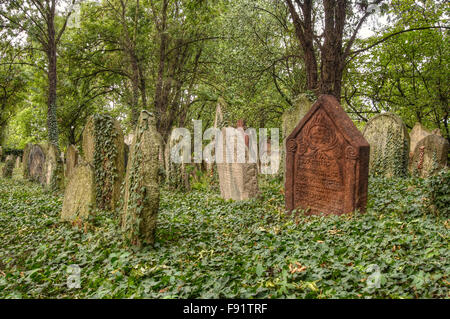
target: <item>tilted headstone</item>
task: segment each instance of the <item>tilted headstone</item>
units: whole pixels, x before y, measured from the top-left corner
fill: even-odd
[[[411,160],[409,169],[411,174],[420,176],[421,177],[427,177],[436,173],[447,165],[447,160],[449,149],[449,142],[444,138],[437,135],[431,134],[419,141],[416,146]]]
[[[82,143],[84,160],[93,166],[94,176],[94,180],[96,188],[96,203],[98,208],[103,209],[116,209],[120,197],[121,185],[125,174],[124,157],[124,137],[119,123],[109,115],[94,115],[89,118],[84,130]]]
[[[3,178],[11,178],[12,176],[15,163],[15,156],[11,155],[8,155],[5,160],[5,162],[4,166],[2,170],[2,174]]]
[[[65,221],[71,221],[79,219],[86,219],[92,212],[96,202],[96,193],[94,181],[94,174],[90,164],[82,162],[78,164],[70,175],[69,180],[65,188],[63,204],[61,215],[61,219]]]
[[[75,145],[71,145],[67,148],[66,155],[66,166],[65,175],[68,179],[69,178],[77,164],[78,164],[79,157],[79,153]]]
[[[284,173],[285,169],[285,162],[286,150],[285,146],[286,144],[286,140],[289,135],[294,129],[299,122],[308,112],[311,109],[312,103],[305,94],[301,94],[294,100],[293,105],[291,109],[285,111],[282,116],[282,138],[283,140],[282,145],[282,149],[280,153],[280,172]]]
[[[421,123],[417,122],[412,129],[410,133],[410,155],[411,157],[417,144],[420,140],[427,136],[431,134]]]
[[[258,170],[256,162],[254,163],[249,162],[249,150],[245,141],[247,140],[243,130],[238,130],[232,127],[226,127],[221,129],[222,135],[222,141],[218,140],[217,143],[222,142],[223,148],[222,155],[223,155],[221,164],[219,161],[220,154],[216,154],[217,166],[221,195],[223,199],[244,200],[258,196],[259,191],[258,184]],[[245,157],[243,163],[238,163],[238,152],[243,151],[245,152]],[[227,133],[231,137],[228,141]],[[242,146],[238,146],[238,143],[242,143]],[[236,132],[231,136],[231,132]]]
[[[45,149],[43,146],[36,144],[31,145],[28,153],[27,166],[27,175],[29,180],[33,181],[38,182],[44,186],[46,182],[46,160]]]
[[[390,113],[382,113],[370,119],[364,128],[363,135],[370,145],[370,151],[369,174],[374,175],[380,175],[388,177],[402,177],[406,176],[408,171],[409,149],[409,135],[406,127],[402,120],[397,115]]]
[[[50,143],[51,144],[46,145],[46,150],[45,185],[50,189],[55,191],[59,191],[64,189],[64,165],[62,160],[60,156],[60,153],[58,149],[55,145]]]
[[[159,154],[161,146],[161,138],[156,129],[154,116],[146,111],[142,111],[135,132],[135,137],[130,147],[129,161],[127,167],[125,186],[124,207],[122,218],[122,228],[132,244],[137,246],[150,245],[154,244],[160,193],[158,181],[159,161]]]
[[[302,209],[308,214],[340,214],[349,213],[355,210],[365,211],[367,199],[369,152],[369,144],[348,116],[335,97],[330,95],[321,95],[311,108],[288,137],[286,143],[285,201],[287,210]]]

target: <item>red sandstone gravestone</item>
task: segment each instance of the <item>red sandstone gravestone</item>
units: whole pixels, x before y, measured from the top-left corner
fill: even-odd
[[[340,214],[349,213],[357,209],[365,211],[367,197],[369,153],[369,144],[350,119],[335,97],[330,95],[322,95],[311,108],[288,137],[286,141],[285,196],[286,208],[289,212],[298,208],[306,210],[306,214]]]

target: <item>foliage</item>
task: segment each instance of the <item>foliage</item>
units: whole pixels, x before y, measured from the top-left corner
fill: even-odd
[[[0,179],[0,298],[349,298],[447,298],[449,291],[448,274],[450,270],[448,210],[436,216],[427,212],[427,181],[420,179],[398,179],[374,178],[370,180],[369,212],[338,217],[288,217],[284,212],[284,203],[279,180],[265,180],[261,198],[241,202],[223,201],[217,193],[193,191],[189,193],[162,192],[155,247],[142,250],[130,250],[119,235],[119,226],[116,216],[109,212],[99,212],[86,224],[71,224],[58,222],[62,198],[43,192],[40,186],[20,180],[17,174],[13,180]],[[70,263],[81,266],[81,289],[67,289],[67,267]],[[375,264],[380,268],[380,288],[369,288],[366,282],[371,274],[369,266]],[[448,175],[440,176],[439,190],[448,194]]]
[[[94,167],[94,178],[96,190],[96,204],[101,209],[107,209],[111,207],[111,201],[114,200],[113,195],[113,188],[118,177],[117,167],[116,166],[118,154],[117,146],[115,142],[118,134],[114,126],[114,119],[108,115],[94,115],[93,118],[94,146],[95,144],[93,165]]]

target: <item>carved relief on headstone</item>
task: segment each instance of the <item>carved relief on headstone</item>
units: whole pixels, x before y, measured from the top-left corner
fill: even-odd
[[[369,144],[355,126],[335,97],[330,95],[322,95],[298,124],[286,140],[286,169],[285,192],[286,210],[291,211],[298,208],[306,210],[306,214],[340,214],[349,213],[357,209],[365,211],[367,198],[369,151]]]
[[[420,176],[421,177],[427,177],[436,173],[447,165],[447,160],[449,149],[449,143],[444,137],[432,134],[427,136],[417,143],[411,160],[409,169],[411,174]]]
[[[397,115],[388,112],[377,115],[370,119],[364,128],[363,135],[370,145],[370,150],[369,173],[372,175],[380,175],[388,177],[403,177],[407,175],[408,162],[409,158],[409,135],[406,127],[402,120]]]

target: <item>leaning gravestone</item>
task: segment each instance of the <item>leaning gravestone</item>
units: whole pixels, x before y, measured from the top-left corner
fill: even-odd
[[[282,116],[282,150],[280,156],[280,172],[284,173],[285,169],[285,157],[286,151],[285,146],[286,140],[288,136],[294,129],[299,122],[308,112],[311,109],[312,103],[305,94],[301,94],[294,100],[293,107],[290,109],[285,111]]]
[[[410,155],[411,157],[413,153],[418,142],[427,136],[431,134],[421,123],[417,122],[412,129],[410,133]]]
[[[298,208],[306,210],[306,214],[340,214],[349,213],[357,209],[365,212],[367,197],[369,153],[369,144],[350,119],[335,97],[330,95],[322,95],[298,124],[291,134],[287,137],[286,148],[286,168],[285,193],[286,209],[291,212]]]
[[[35,145],[31,145],[28,154],[28,158],[26,163],[27,165],[27,176],[29,180],[33,181],[38,182],[44,186],[46,182],[46,160],[45,149],[41,146],[37,144],[33,144]]]
[[[370,119],[364,128],[363,135],[370,145],[371,153],[370,151],[369,173],[372,175],[380,175],[388,177],[403,177],[407,175],[409,152],[409,135],[406,127],[401,119],[397,115],[390,113],[382,113]]]
[[[12,176],[15,163],[15,157],[12,155],[8,155],[5,160],[5,164],[3,168],[2,173],[3,178],[11,178]]]
[[[83,153],[85,161],[93,166],[95,187],[96,189],[96,199],[97,207],[101,209],[115,209],[118,203],[120,197],[121,187],[125,172],[124,159],[124,137],[119,123],[109,115],[94,115],[89,118],[84,130],[82,143]]]
[[[92,211],[95,206],[96,198],[94,179],[94,174],[90,164],[84,162],[79,164],[78,164],[70,175],[69,180],[65,188],[63,204],[61,215],[61,219],[64,221],[71,221],[79,219],[86,219]]]
[[[257,163],[250,163],[248,155],[249,151],[245,142],[246,140],[243,130],[239,130],[232,127],[222,128],[222,141],[218,140],[218,143],[222,142],[223,147],[222,152],[222,159],[218,158],[221,154],[216,154],[217,166],[221,195],[223,199],[243,200],[255,197],[259,194],[257,175],[258,173]],[[241,151],[245,151],[245,162],[241,163],[237,162],[239,149],[238,143],[242,143]],[[231,137],[227,138],[227,133]],[[235,134],[231,135],[232,131]],[[239,136],[240,133],[244,136]]]
[[[411,160],[409,169],[411,174],[420,176],[421,177],[427,177],[436,173],[442,168],[446,167],[449,148],[449,144],[447,140],[440,136],[432,134],[427,136],[417,143]]]
[[[161,138],[156,129],[154,116],[146,111],[142,111],[138,123],[133,141],[130,147],[129,161],[127,168],[125,186],[124,208],[122,218],[122,228],[132,244],[137,246],[150,245],[154,244],[160,192],[158,182],[159,160],[159,156],[161,145]]]
[[[45,178],[45,185],[50,189],[54,191],[64,190],[64,167],[63,162],[60,156],[60,153],[58,149],[55,145],[50,143],[46,147],[47,153],[46,151]]]
[[[65,175],[68,179],[69,178],[78,163],[78,151],[76,147],[77,146],[71,145],[67,148],[66,155],[66,166]]]

